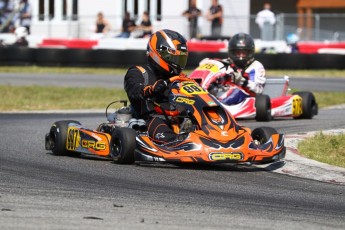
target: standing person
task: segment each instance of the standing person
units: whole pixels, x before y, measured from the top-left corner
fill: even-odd
[[[28,47],[29,45],[28,40],[26,38],[28,34],[27,29],[26,27],[20,27],[16,28],[14,33],[16,37],[16,41],[11,45],[15,46]]]
[[[155,97],[158,103],[166,102],[166,97],[164,96],[164,92],[167,87],[169,78],[173,76],[182,75],[182,70],[184,69],[187,62],[188,53],[186,40],[182,35],[177,32],[165,29],[153,33],[150,38],[147,45],[147,64],[140,66],[133,66],[128,69],[124,79],[124,87],[130,102],[133,109],[133,117],[139,119],[144,119],[147,124],[149,136],[158,141],[168,142],[176,139],[177,135],[168,125],[164,120],[156,116],[151,116],[154,114],[154,110],[152,102],[150,104],[149,98]]]
[[[275,15],[271,10],[271,4],[269,3],[265,3],[262,10],[257,14],[255,21],[258,25],[261,31],[261,39],[264,40],[269,41],[273,40],[274,26],[275,22],[276,24],[276,19]]]
[[[102,34],[107,34],[105,33],[109,32],[110,28],[110,24],[104,17],[103,13],[101,12],[100,11],[97,15],[96,24],[96,28],[95,33]]]
[[[31,24],[32,13],[32,9],[31,5],[28,0],[21,0],[21,4],[19,14],[20,25],[21,27],[25,27],[27,30],[27,34],[30,35],[31,33],[31,28],[30,30]]]
[[[221,32],[223,19],[223,10],[222,6],[218,4],[218,0],[212,0],[212,4],[206,16],[206,17],[210,22],[211,20],[211,32],[212,36],[216,37],[220,37],[221,36]]]
[[[141,29],[143,33],[140,37],[141,38],[150,37],[152,33],[152,25],[151,21],[149,17],[149,13],[146,11],[144,11],[142,16],[142,20],[140,26],[139,24],[138,29]]]
[[[184,11],[182,15],[186,17],[189,21],[189,27],[190,39],[195,38],[197,37],[198,27],[198,17],[202,14],[201,10],[196,7],[196,0],[191,0],[190,7],[185,11]]]
[[[127,12],[125,14],[124,20],[123,18],[121,33],[116,37],[125,38],[129,38],[131,34],[131,33],[136,27],[135,21],[132,18],[131,20],[130,14],[131,13]]]
[[[15,17],[16,19],[15,14],[14,8],[15,6],[14,1],[10,0],[3,0],[1,4],[0,5],[0,14],[1,20],[0,18],[1,23],[0,32],[3,33],[9,33],[14,32],[15,26],[14,27]]]

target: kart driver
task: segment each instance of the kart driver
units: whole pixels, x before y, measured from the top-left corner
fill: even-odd
[[[227,66],[224,84],[226,84],[233,76],[233,82],[237,85],[241,86],[245,90],[243,91],[238,89],[233,91],[232,96],[221,100],[222,102],[229,105],[233,104],[237,104],[244,100],[246,97],[253,96],[257,94],[262,94],[266,80],[265,75],[265,70],[263,65],[259,61],[255,60],[254,56],[255,50],[255,46],[254,41],[250,35],[243,33],[238,33],[233,36],[230,40],[228,44],[228,59],[219,60]],[[207,63],[208,59],[203,59],[200,64]]]
[[[147,124],[149,136],[157,141],[168,142],[176,139],[177,135],[162,118],[150,116],[154,110],[153,102],[148,99],[155,98],[155,101],[159,103],[166,101],[166,97],[164,96],[164,92],[167,88],[169,78],[175,76],[185,76],[182,72],[186,65],[188,53],[186,40],[182,35],[177,32],[165,29],[153,33],[150,38],[147,45],[147,64],[142,66],[133,66],[128,69],[124,79],[124,87],[132,107],[133,113],[133,117],[139,119],[144,119]]]

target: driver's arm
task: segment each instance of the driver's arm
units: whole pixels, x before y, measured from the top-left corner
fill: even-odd
[[[142,100],[143,98],[142,93],[145,86],[144,83],[144,79],[142,73],[135,67],[131,68],[130,68],[127,72],[124,79],[124,88],[126,92],[129,99],[132,100]]]
[[[248,74],[248,82],[247,86],[249,90],[257,94],[262,94],[263,92],[264,86],[266,82],[265,71],[265,70],[262,64],[258,62],[254,62],[251,66],[249,66],[245,72]]]

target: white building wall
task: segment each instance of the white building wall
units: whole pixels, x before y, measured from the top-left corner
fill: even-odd
[[[31,0],[34,15],[32,23],[32,34],[38,36],[57,38],[89,38],[92,34],[94,27],[97,12],[102,11],[107,19],[109,20],[112,27],[112,33],[108,36],[114,36],[120,32],[123,12],[123,0],[79,0],[78,9],[79,21],[64,20],[62,17],[62,0],[55,0],[55,16],[53,20],[38,21],[38,0]],[[156,21],[156,0],[151,0],[151,16],[153,25],[155,30],[166,28],[178,31],[188,38],[188,20],[182,16],[182,12],[186,10],[188,6],[188,0],[162,0],[162,21]],[[219,0],[219,4],[223,5],[224,15],[224,20],[222,36],[230,36],[238,32],[249,32],[249,22],[250,0]],[[210,22],[207,21],[204,16],[211,4],[211,0],[197,0],[197,6],[203,11],[203,17],[200,17],[199,24],[201,35],[207,36],[210,35]],[[145,0],[140,0],[139,5],[139,13],[143,12],[147,6]],[[72,0],[68,0],[67,10],[69,19],[71,18],[72,10]],[[128,0],[128,10],[133,11],[133,0]],[[46,0],[46,8],[48,8],[48,0]],[[139,16],[138,24],[141,18]]]

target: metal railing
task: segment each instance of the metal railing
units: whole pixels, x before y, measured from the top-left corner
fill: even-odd
[[[345,40],[345,14],[312,14],[312,25],[309,29],[306,26],[298,27],[298,14],[282,14],[276,15],[277,21],[274,27],[274,40],[285,40],[289,34],[297,34],[301,40],[308,40],[321,41],[328,40],[341,41]],[[47,16],[42,19],[42,15],[33,16],[32,26],[31,26],[33,34],[49,37],[85,38],[89,38],[92,34],[95,21],[95,16],[79,16],[67,17],[62,21],[57,21]],[[240,32],[248,32],[255,38],[260,38],[260,31],[257,24],[255,24],[255,15],[245,16],[235,16],[225,15],[222,32],[222,36],[230,36],[235,33]],[[164,16],[161,21],[153,21],[154,30],[165,28],[175,29],[183,34],[188,38],[188,23],[186,19],[180,16]],[[107,18],[112,25],[112,29],[108,36],[116,36],[120,31],[122,19],[120,15],[109,15]],[[210,23],[201,17],[199,25],[199,36],[211,36],[210,31]]]

